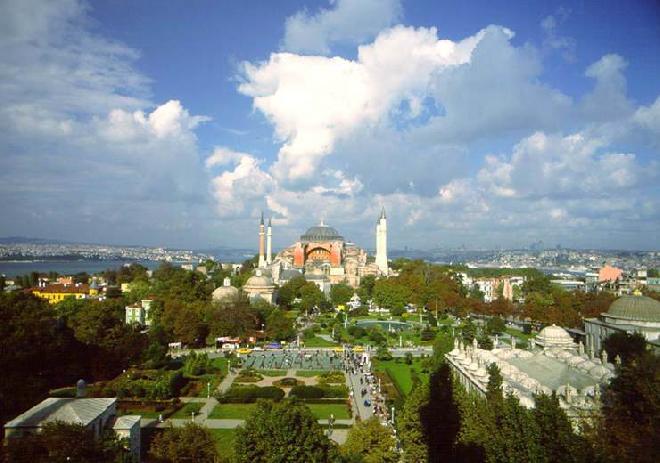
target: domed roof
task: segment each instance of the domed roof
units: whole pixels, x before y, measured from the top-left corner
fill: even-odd
[[[257,270],[255,275],[249,278],[245,284],[243,288],[257,288],[274,287],[273,281],[269,276],[263,275],[261,271]]]
[[[543,328],[536,337],[535,342],[540,345],[546,348],[561,347],[574,347],[574,341],[566,330],[554,324]]]
[[[660,302],[649,297],[633,295],[631,296],[624,296],[614,301],[605,315],[612,317],[631,320],[641,321],[660,322]]]
[[[317,226],[310,227],[300,238],[302,242],[331,241],[344,241],[344,239],[335,228],[328,226],[321,222],[321,224]]]
[[[212,294],[212,299],[216,301],[223,301],[236,300],[239,294],[239,290],[235,287],[231,286],[229,278],[225,278],[222,286],[215,289]]]

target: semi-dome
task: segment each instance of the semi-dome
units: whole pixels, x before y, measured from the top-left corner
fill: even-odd
[[[605,315],[608,317],[627,320],[654,322],[660,322],[660,302],[649,297],[638,295],[623,296],[613,302]]]
[[[224,302],[237,300],[239,296],[239,290],[231,285],[229,278],[224,278],[223,285],[215,289],[212,294],[212,299],[215,301],[220,301]]]
[[[554,324],[544,327],[535,338],[535,343],[545,348],[571,348],[575,347],[573,340],[566,330]]]
[[[328,226],[321,222],[321,224],[317,226],[310,227],[301,237],[301,242],[335,241],[344,241],[344,239],[335,228]]]

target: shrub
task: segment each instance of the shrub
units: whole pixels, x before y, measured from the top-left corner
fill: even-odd
[[[294,387],[298,385],[298,380],[295,379],[295,378],[287,377],[277,381],[277,385],[279,386],[290,387]]]
[[[296,397],[302,399],[311,399],[334,398],[344,398],[348,396],[348,388],[344,385],[333,386],[327,385],[312,386],[303,385],[292,388],[289,394],[292,397]]]
[[[321,387],[313,386],[302,385],[300,386],[296,386],[291,389],[289,396],[293,397],[297,397],[303,399],[319,399],[324,397],[324,391]]]
[[[407,365],[411,365],[413,362],[413,358],[412,353],[408,352],[405,355],[405,362]]]
[[[283,390],[277,387],[273,386],[260,387],[252,385],[237,387],[232,386],[227,392],[217,397],[218,401],[225,403],[229,402],[234,403],[252,403],[259,399],[270,399],[276,401],[281,400],[285,394]]]
[[[421,331],[420,335],[420,339],[423,341],[427,341],[432,340],[436,336],[436,332],[433,330],[427,329],[425,329]]]

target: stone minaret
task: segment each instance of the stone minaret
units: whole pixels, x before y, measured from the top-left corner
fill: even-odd
[[[264,217],[262,211],[261,216],[259,231],[259,254],[258,267],[261,268],[265,267],[266,262],[265,261],[265,236]]]
[[[266,240],[266,264],[269,265],[272,263],[272,218],[269,218],[267,229]]]
[[[388,275],[387,242],[387,221],[384,207],[383,207],[376,226],[376,259],[375,261],[380,271],[384,275]]]

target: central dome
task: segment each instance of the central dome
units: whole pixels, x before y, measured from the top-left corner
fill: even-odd
[[[339,232],[334,228],[321,223],[320,225],[311,227],[303,234],[300,238],[302,242],[309,242],[332,241],[344,241],[343,236],[339,235]]]
[[[631,296],[624,296],[614,301],[605,315],[610,317],[629,320],[655,322],[660,322],[660,302],[646,296],[639,296],[633,295]]]

